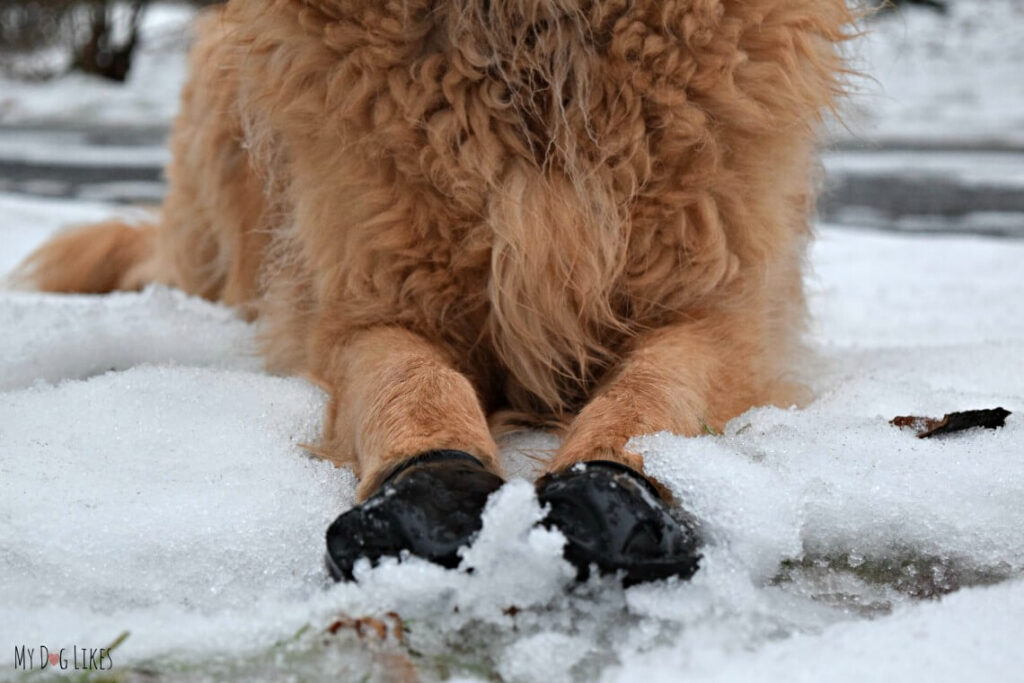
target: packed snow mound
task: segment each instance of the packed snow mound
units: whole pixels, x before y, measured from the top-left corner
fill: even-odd
[[[0,336],[0,350],[4,371],[0,376],[0,390],[21,388],[39,381],[54,382],[70,379],[83,379],[110,371],[127,369],[140,364],[175,364],[260,370],[262,363],[257,354],[251,330],[230,311],[161,287],[152,287],[141,295],[114,294],[104,298],[6,294],[0,313],[0,327],[9,330],[24,326],[25,321],[31,321],[22,334]]]
[[[598,578],[574,587],[559,534],[535,526],[542,514],[529,481],[555,440],[538,432],[513,435],[502,450],[514,478],[488,504],[482,531],[456,572],[415,560],[357,566],[358,583],[333,585],[323,567],[324,531],[332,519],[353,504],[353,473],[310,457],[301,445],[316,440],[326,397],[306,381],[261,372],[254,350],[258,329],[220,307],[162,288],[97,298],[0,291],[0,641],[34,647],[102,647],[128,630],[113,659],[120,670],[154,668],[170,680],[278,679],[284,670],[306,679],[388,677],[415,670],[428,678],[499,676],[508,681],[611,680],[836,680],[892,679],[927,670],[932,680],[1018,676],[1023,662],[1011,634],[1024,631],[1024,396],[1023,244],[974,238],[902,237],[824,229],[811,255],[815,400],[805,409],[758,408],[733,420],[723,434],[686,439],[660,433],[635,440],[650,469],[699,520],[706,543],[702,568],[691,582],[666,581],[624,589],[612,578]],[[11,265],[67,218],[77,220],[101,207],[64,202],[34,203],[0,197],[0,209],[21,237],[2,257]],[[1015,412],[1004,427],[924,441],[887,424],[896,414],[934,414],[1001,405]],[[356,619],[366,615],[386,625],[387,639]]]

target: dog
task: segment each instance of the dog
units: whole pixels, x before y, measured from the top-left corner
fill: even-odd
[[[496,435],[523,424],[556,430],[563,441],[545,468],[555,479],[593,462],[666,498],[627,444],[633,436],[663,431],[689,436],[717,430],[754,405],[791,405],[803,395],[795,377],[806,316],[801,273],[814,199],[816,130],[843,90],[845,67],[840,48],[853,18],[841,0],[232,0],[201,18],[181,108],[172,132],[168,195],[152,226],[109,221],[61,234],[29,257],[20,272],[41,291],[101,293],[163,283],[235,308],[258,323],[269,369],[312,378],[331,396],[316,454],[357,471],[359,500],[374,496],[409,473],[451,463],[496,477],[485,484],[450,484],[454,491],[501,485]],[[364,539],[350,552],[374,555]]]

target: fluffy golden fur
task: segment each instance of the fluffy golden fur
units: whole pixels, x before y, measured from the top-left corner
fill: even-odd
[[[269,367],[314,377],[332,396],[320,454],[360,470],[364,495],[402,459],[431,448],[462,448],[496,466],[492,431],[512,419],[564,427],[565,438],[552,469],[599,456],[643,466],[624,446],[631,436],[663,429],[690,435],[721,425],[750,406],[794,400],[789,374],[805,316],[801,272],[811,207],[815,129],[840,90],[843,64],[837,48],[852,17],[840,0],[234,0],[203,19],[180,115],[174,127],[170,190],[156,227],[137,232],[112,223],[63,236],[31,257],[24,270],[43,289],[98,292],[157,280],[236,307],[263,321]]]

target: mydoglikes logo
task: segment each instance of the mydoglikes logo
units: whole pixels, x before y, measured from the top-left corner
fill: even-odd
[[[14,668],[18,670],[43,670],[49,668],[63,670],[109,670],[113,668],[113,660],[108,648],[89,648],[76,646],[54,649],[41,645],[37,648],[22,645],[14,647]]]
[[[85,647],[77,645],[58,648],[42,645],[35,647],[24,645],[14,645],[14,669],[22,671],[40,671],[44,670],[63,671],[108,671],[114,668],[113,650],[127,638],[129,634],[126,630],[114,642],[105,647]]]

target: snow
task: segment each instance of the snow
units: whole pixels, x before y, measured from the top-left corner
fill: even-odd
[[[702,568],[690,583],[664,582],[623,589],[609,578],[572,588],[570,567],[560,558],[561,536],[534,526],[541,513],[529,483],[536,454],[555,445],[550,436],[528,433],[512,437],[502,452],[517,477],[491,499],[480,538],[464,553],[464,573],[416,561],[357,567],[358,584],[332,585],[322,567],[323,531],[353,500],[354,476],[307,455],[301,445],[316,438],[326,397],[307,381],[264,374],[253,351],[256,328],[217,306],[161,288],[97,298],[0,291],[0,633],[0,643],[100,647],[130,630],[114,657],[117,668],[156,668],[174,679],[234,677],[274,681],[282,672],[313,679],[373,672],[384,677],[413,664],[429,678],[460,674],[468,681],[492,671],[509,681],[608,680],[896,680],[921,674],[939,682],[986,675],[1010,681],[1024,669],[1014,635],[1024,631],[1024,427],[1016,414],[998,431],[973,431],[939,440],[920,440],[887,424],[889,417],[1001,405],[1019,414],[1024,398],[1023,243],[964,237],[905,237],[824,227],[811,255],[815,400],[807,409],[757,408],[731,422],[724,435],[685,439],[664,434],[637,439],[651,471],[699,518],[707,543]],[[10,266],[62,222],[101,215],[103,205],[0,197],[0,211],[18,238],[2,255]],[[392,610],[405,622],[405,642],[368,643],[346,630],[329,638],[318,635],[339,615],[385,617]]]
[[[816,633],[802,634],[768,643],[762,648],[752,651],[737,648],[724,654],[716,648],[698,652],[696,648],[667,649],[628,657],[623,666],[608,674],[606,681],[644,681],[651,683],[682,681],[681,671],[694,672],[685,679],[723,682],[760,680],[816,683],[822,681],[1024,681],[1024,652],[1020,647],[1020,635],[1024,627],[1024,582],[1014,581],[995,587],[964,590],[937,603],[918,604],[884,620],[839,623]]]
[[[1009,339],[1024,339],[1024,301],[1016,294],[1024,284],[1020,268],[1024,243],[1017,241],[990,241],[964,236],[927,237],[900,239],[881,233],[860,233],[855,240],[827,230],[815,246],[811,277],[814,332],[822,344],[845,349],[875,349],[884,352],[925,345],[936,353],[979,344],[1001,346]],[[987,365],[989,358],[970,356],[970,365],[954,363],[942,373],[972,372]],[[999,382],[1002,373],[985,374],[986,381]],[[841,306],[831,304],[831,298],[844,294]],[[1010,383],[1020,378],[1002,375]]]
[[[916,8],[892,12],[866,24],[866,34],[851,44],[849,50],[854,59],[853,66],[866,76],[855,80],[856,96],[844,119],[851,129],[840,134],[862,140],[912,142],[952,140],[991,143],[997,146],[1019,146],[1024,144],[1024,79],[1024,5],[1018,0],[950,0],[948,16]]]
[[[85,379],[104,372],[131,368],[137,365],[170,363],[244,369],[259,369],[261,364],[249,329],[230,312],[161,288],[152,288],[141,297],[116,294],[104,300],[76,297],[51,297],[41,302],[38,295],[8,294],[0,314],[0,327],[10,330],[23,325],[20,335],[9,334],[0,339],[0,354],[5,360],[5,371],[0,378],[0,391],[29,387],[38,381],[56,382],[73,378]],[[81,345],[82,338],[90,340],[88,345]]]
[[[135,55],[126,86],[78,73],[67,74],[48,81],[24,82],[0,74],[0,124],[46,123],[97,124],[168,125],[177,112],[180,93],[187,72],[185,54],[190,38],[189,26],[195,11],[186,5],[157,3],[146,10],[141,29],[141,47]]]

